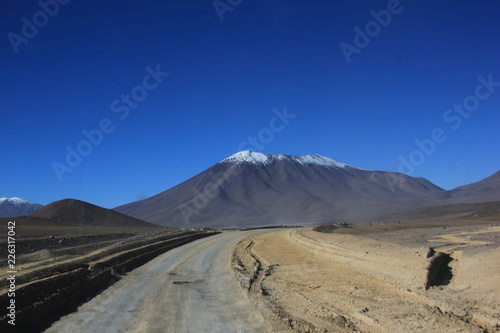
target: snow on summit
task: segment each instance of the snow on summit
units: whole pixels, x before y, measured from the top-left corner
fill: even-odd
[[[316,154],[312,155],[300,156],[294,156],[294,159],[298,162],[304,164],[313,164],[325,166],[331,166],[343,168],[347,166],[349,166],[348,165],[326,157]]]
[[[311,164],[323,166],[336,167],[343,168],[347,166],[351,167],[351,166],[323,156],[315,154],[313,155],[298,156],[288,155],[273,155],[249,151],[250,150],[245,150],[237,153],[223,160],[222,162],[226,162],[241,163],[245,162],[255,164],[262,164],[266,165],[269,164],[275,160],[284,160],[293,161],[302,164]]]
[[[0,199],[0,217],[8,217],[13,216],[24,215],[32,212],[42,207],[42,205],[20,198],[16,197],[8,198],[4,197]]]
[[[10,198],[4,197],[2,198],[0,198],[0,203],[6,202],[8,201],[12,204],[16,205],[29,204],[33,204],[33,202],[21,198],[15,197]]]
[[[246,150],[247,151],[242,151],[235,154],[223,160],[222,162],[234,162],[238,163],[239,162],[247,162],[255,164],[263,163],[261,164],[267,164],[270,162],[270,158],[272,155],[265,154],[261,153],[253,152]]]

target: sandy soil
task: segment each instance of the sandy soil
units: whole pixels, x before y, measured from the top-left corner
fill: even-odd
[[[289,230],[282,230],[248,238],[239,243],[233,254],[232,263],[237,279],[255,300],[264,304],[281,325],[283,330],[289,329],[300,332],[500,332],[500,225],[492,223],[447,220],[404,224],[395,223],[359,226],[352,228],[331,228],[332,233],[317,232],[311,227]]]

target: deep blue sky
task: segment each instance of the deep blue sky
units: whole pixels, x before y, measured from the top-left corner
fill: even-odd
[[[468,118],[443,120],[446,110],[467,100],[473,104],[479,75],[500,83],[500,3],[496,1],[462,1],[402,0],[389,24],[373,32],[370,43],[353,54],[349,64],[339,46],[342,41],[354,45],[356,25],[362,30],[374,19],[370,12],[387,9],[389,1],[245,1],[224,14],[221,21],[211,1],[70,1],[44,24],[40,5],[35,1],[4,1],[0,4],[1,68],[0,84],[1,136],[0,196],[18,196],[43,204],[70,197],[110,208],[156,194],[180,183],[234,153],[247,137],[268,134],[274,108],[297,116],[257,151],[298,155],[317,153],[365,169],[398,171],[401,157],[424,156],[410,175],[425,178],[446,189],[481,180],[500,169],[500,87],[479,89],[483,99]],[[95,129],[105,117],[112,121],[113,131],[103,135],[102,142],[60,181],[53,169],[53,161],[66,165],[66,145],[74,149],[85,138],[81,131]],[[117,98],[122,109],[121,95],[142,84],[149,65],[154,70],[158,64],[160,71],[170,73],[122,120],[123,112],[114,113],[111,105]],[[22,37],[23,17],[32,23],[34,14],[40,26],[37,33],[18,45],[17,54],[8,37],[10,32]],[[434,128],[441,128],[448,139],[437,144],[429,156],[416,152],[415,140],[431,139]]]

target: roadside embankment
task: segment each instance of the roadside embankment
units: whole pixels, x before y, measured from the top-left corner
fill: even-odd
[[[61,255],[37,262],[27,262],[25,269],[21,269],[16,276],[15,301],[15,329],[21,332],[37,332],[43,330],[60,317],[75,310],[81,304],[89,300],[117,281],[124,274],[144,264],[162,253],[195,240],[215,234],[215,232],[170,230],[166,232],[157,232],[135,237],[122,238],[111,243],[106,239],[99,248],[99,243],[93,245],[93,251],[88,252],[78,255],[65,256]],[[2,313],[0,321],[3,332],[12,327],[8,322],[11,318]],[[0,296],[0,304],[7,304],[12,297],[8,297],[8,289],[2,289]],[[45,249],[39,252],[47,252]]]

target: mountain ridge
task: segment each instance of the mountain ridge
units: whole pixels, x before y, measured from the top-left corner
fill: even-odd
[[[313,223],[334,220],[364,218],[442,204],[451,204],[461,200],[482,200],[480,195],[488,184],[479,184],[478,195],[471,197],[471,186],[454,192],[445,190],[421,177],[412,177],[401,173],[361,169],[318,155],[295,156],[291,155],[273,155],[243,151],[228,157],[188,180],[154,196],[114,208],[118,211],[156,224],[176,226],[217,227],[305,223]],[[500,191],[496,187],[489,191],[489,197],[500,199]]]
[[[326,166],[339,167],[341,168],[348,167],[356,168],[346,164],[318,154],[313,154],[301,156],[289,155],[282,154],[274,155],[255,152],[244,150],[246,151],[241,151],[223,160],[218,163],[243,163],[262,164],[264,165],[272,163],[276,160],[289,160],[298,162],[304,164],[314,164]]]
[[[0,217],[11,217],[23,215],[30,213],[38,209],[43,207],[43,205],[24,199],[17,197],[12,197],[10,198],[4,197],[0,199]]]
[[[449,191],[453,202],[459,202],[470,203],[482,201],[494,201],[499,200],[500,188],[500,170],[496,172],[496,173],[477,182],[460,186],[457,187]]]

